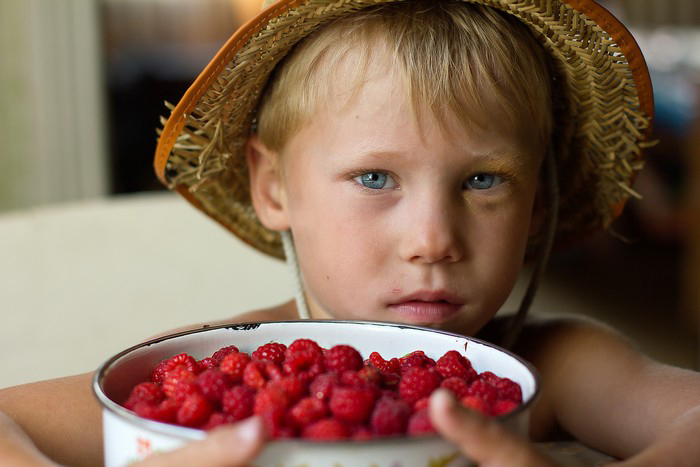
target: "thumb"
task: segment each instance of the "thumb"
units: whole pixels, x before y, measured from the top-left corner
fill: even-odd
[[[433,426],[444,438],[456,444],[467,458],[477,464],[484,466],[550,466],[554,464],[525,440],[512,433],[495,420],[487,418],[458,404],[451,392],[440,388],[434,392],[430,399],[429,412]]]
[[[234,424],[221,426],[211,431],[204,440],[189,443],[178,449],[166,453],[156,454],[146,459],[138,465],[143,467],[188,466],[192,465],[218,467],[232,467],[248,465],[261,449],[265,438],[264,428],[260,418],[255,416]]]

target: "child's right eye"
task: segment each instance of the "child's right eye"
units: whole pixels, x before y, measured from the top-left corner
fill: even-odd
[[[397,184],[390,175],[384,172],[374,171],[369,172],[365,172],[353,179],[364,187],[372,190],[387,189],[391,189],[396,188]]]

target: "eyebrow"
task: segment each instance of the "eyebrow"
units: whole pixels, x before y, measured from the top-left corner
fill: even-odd
[[[482,152],[464,152],[473,161],[475,165],[482,164],[489,164],[491,170],[495,168],[502,171],[516,171],[522,169],[526,164],[528,157],[526,153],[510,148],[499,148],[494,150]],[[369,157],[381,160],[390,160],[400,155],[400,151],[384,150],[369,150],[362,153],[362,157]]]

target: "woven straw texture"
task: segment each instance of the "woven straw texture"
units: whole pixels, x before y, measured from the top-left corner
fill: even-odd
[[[632,65],[629,50],[639,53],[636,45],[620,24],[613,20],[604,24],[605,30],[585,13],[586,2],[550,0],[465,0],[499,9],[524,21],[550,53],[557,77],[555,84],[563,98],[555,108],[555,132],[553,146],[556,153],[560,184],[560,218],[556,243],[565,244],[591,230],[609,225],[630,196],[638,196],[631,187],[635,174],[642,166],[640,151],[650,126],[651,102],[648,75],[640,53]],[[288,9],[274,4],[246,26],[253,34],[240,35],[237,43],[229,42],[207,69],[209,80],[200,79],[172,115],[162,134],[156,158],[156,168],[165,182],[242,239],[264,253],[284,258],[280,237],[260,224],[251,205],[244,148],[262,89],[274,67],[301,38],[335,18],[377,3],[397,0],[308,0]],[[615,42],[610,28],[618,29],[614,36],[628,38],[631,44]]]

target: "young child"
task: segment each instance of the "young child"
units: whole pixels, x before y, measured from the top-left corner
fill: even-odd
[[[234,34],[173,111],[161,134],[154,165],[162,180],[253,247],[289,261],[298,278],[299,293],[293,302],[235,317],[241,321],[315,318],[377,320],[422,325],[485,338],[510,347],[535,365],[541,375],[542,394],[532,409],[530,441],[572,438],[633,465],[700,465],[700,448],[694,441],[700,431],[700,375],[648,360],[618,333],[598,323],[568,318],[527,318],[527,311],[552,246],[565,246],[594,229],[610,225],[629,195],[653,111],[649,79],[640,51],[624,27],[594,2],[582,0],[473,0],[348,0],[279,0]],[[0,409],[6,413],[0,440],[0,456],[38,466],[48,458],[67,464],[95,464],[101,460],[100,413],[90,391],[90,374],[7,389],[0,393]],[[531,443],[460,407],[442,390],[431,398],[431,418],[437,430],[477,463],[487,465],[543,465],[553,462]],[[205,441],[145,461],[157,465],[244,465],[263,443],[260,422],[253,420],[215,430]],[[517,314],[495,317],[511,291],[526,258],[535,263],[533,278]]]

